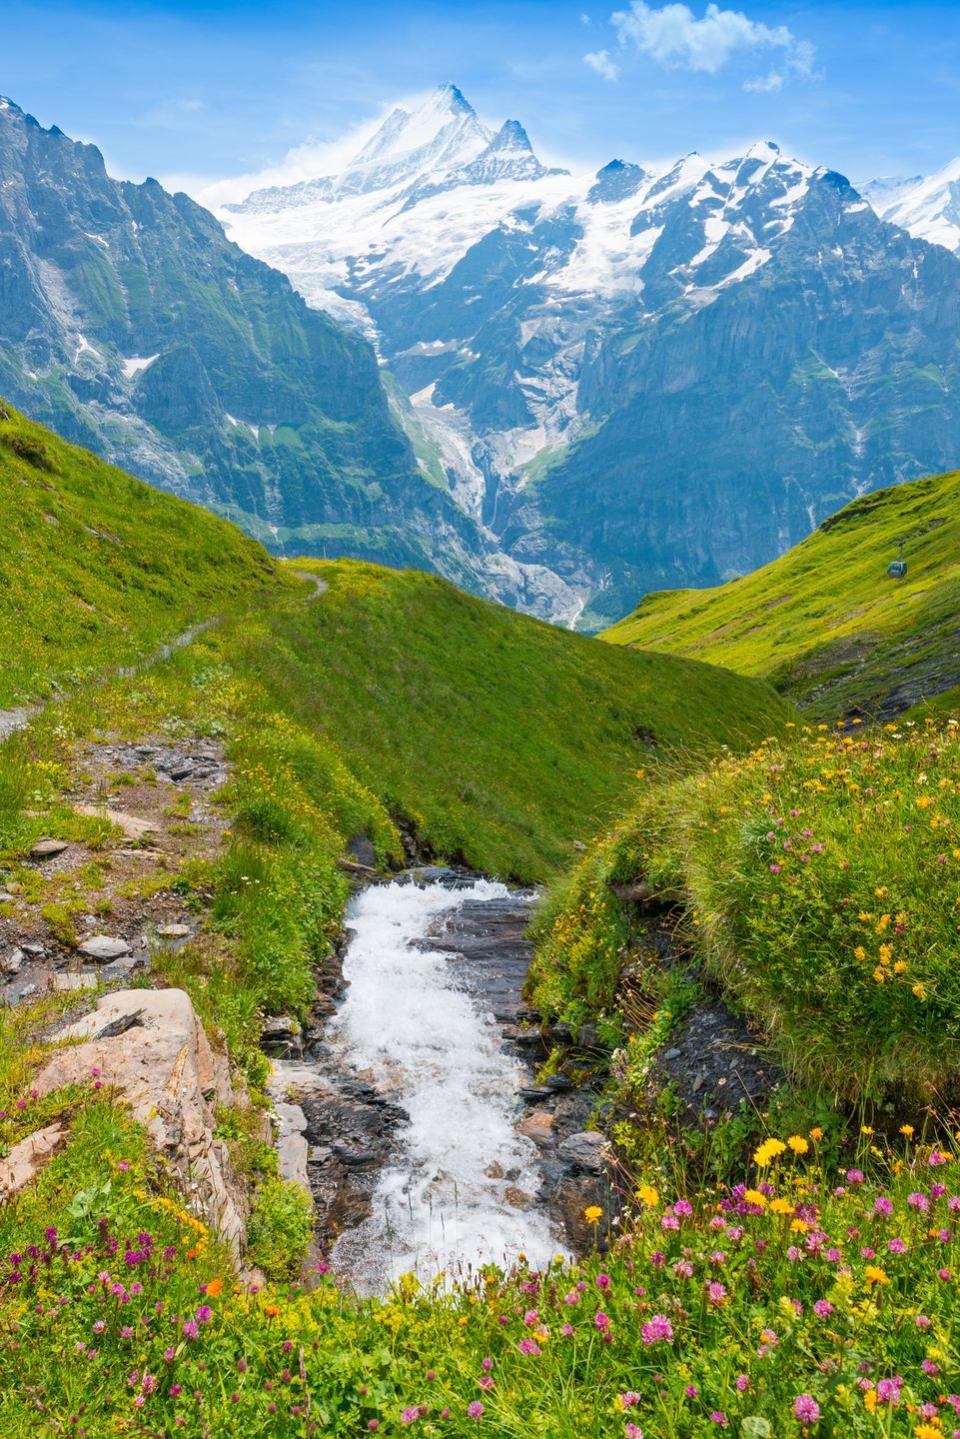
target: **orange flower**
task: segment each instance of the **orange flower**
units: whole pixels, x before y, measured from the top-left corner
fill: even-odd
[[[218,1297],[222,1292],[224,1285],[222,1279],[216,1278],[207,1284],[205,1290],[207,1297]]]
[[[279,1307],[273,1304],[265,1305],[265,1309],[264,1311],[267,1317],[272,1318],[278,1317],[280,1313]]]

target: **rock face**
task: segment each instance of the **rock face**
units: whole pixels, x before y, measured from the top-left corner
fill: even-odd
[[[12,1197],[33,1182],[39,1173],[67,1137],[67,1131],[64,1125],[58,1121],[28,1136],[13,1147],[0,1163],[0,1203]]]
[[[119,991],[101,998],[92,1012],[57,1033],[55,1039],[73,1042],[52,1057],[36,1078],[35,1087],[43,1094],[72,1083],[88,1084],[93,1069],[99,1070],[104,1082],[119,1089],[135,1120],[143,1125],[158,1150],[175,1167],[192,1208],[216,1229],[240,1259],[246,1242],[245,1202],[223,1141],[214,1137],[215,1105],[235,1102],[226,1057],[213,1052],[187,994],[180,989]]]
[[[337,526],[324,540],[324,551],[441,568],[452,577],[469,569],[487,544],[476,525],[421,470],[390,407],[373,348],[360,333],[305,305],[285,277],[230,244],[216,218],[182,193],[171,195],[153,179],[137,184],[113,180],[95,146],[74,142],[57,127],[46,129],[11,101],[0,98],[0,391],[27,414],[148,481],[224,512],[269,545],[282,525],[299,552],[311,552],[312,526]]]

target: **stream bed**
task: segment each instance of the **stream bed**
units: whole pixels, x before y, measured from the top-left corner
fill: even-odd
[[[347,994],[327,1033],[346,1066],[378,1076],[407,1116],[397,1135],[396,1150],[380,1172],[369,1217],[338,1240],[332,1254],[333,1266],[365,1290],[382,1288],[385,1281],[412,1270],[422,1279],[468,1270],[487,1261],[510,1262],[522,1251],[530,1260],[547,1260],[560,1243],[547,1214],[534,1203],[540,1184],[536,1146],[516,1130],[518,1093],[524,1079],[519,1061],[506,1052],[484,978],[506,997],[511,979],[498,966],[478,975],[463,954],[464,946],[444,922],[462,917],[462,910],[509,911],[516,931],[516,909],[529,903],[500,884],[481,879],[459,889],[441,883],[372,885],[354,900],[347,920],[353,933],[342,965]]]
[[[564,1134],[580,1138],[592,1096],[549,1092],[549,1106],[527,1137],[532,1099],[532,1061],[546,1054],[536,1030],[526,1035],[515,1026],[532,949],[525,935],[532,896],[484,878],[428,869],[414,877],[369,885],[356,894],[347,911],[346,943],[329,1015],[316,1033],[307,1035],[300,1053],[277,1066],[277,1080],[301,1114],[307,1179],[317,1205],[319,1234],[333,1269],[362,1293],[383,1293],[399,1275],[412,1271],[423,1281],[468,1276],[486,1262],[509,1266],[521,1252],[534,1265],[568,1248],[559,1193],[576,1209],[594,1193],[599,1169],[589,1143],[564,1160]]]

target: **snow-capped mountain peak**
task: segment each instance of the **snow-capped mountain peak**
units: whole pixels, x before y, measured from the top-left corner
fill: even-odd
[[[412,110],[396,107],[335,181],[334,190],[345,195],[366,193],[408,183],[429,174],[434,175],[468,164],[487,148],[493,137],[456,86],[448,84],[437,89]]]
[[[898,181],[888,179],[869,182],[863,188],[863,192],[879,215],[884,219],[905,229],[915,236],[943,246],[955,252],[960,252],[960,156],[930,176]]]

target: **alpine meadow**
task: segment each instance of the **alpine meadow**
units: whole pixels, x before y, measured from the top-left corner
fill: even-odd
[[[634,0],[614,12],[539,2],[251,6],[10,1],[0,72],[0,1437],[355,1439],[960,1439],[960,161],[952,159],[960,21],[947,3],[817,7]]]

